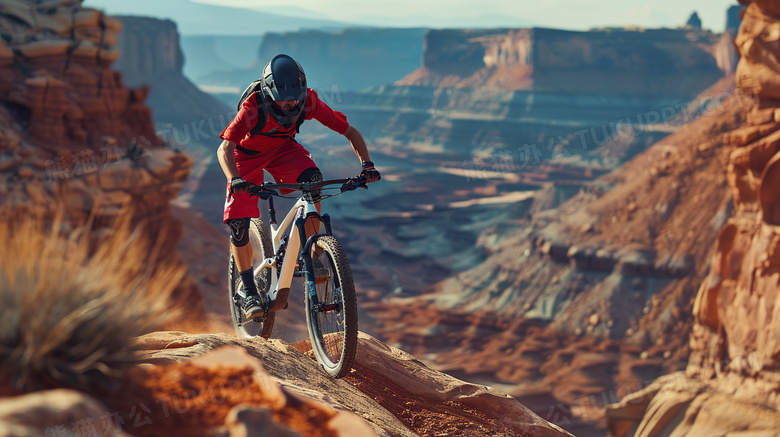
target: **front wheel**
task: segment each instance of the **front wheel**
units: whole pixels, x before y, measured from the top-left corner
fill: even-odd
[[[312,259],[314,274],[313,284],[307,277],[306,294],[306,315],[308,329],[315,357],[326,372],[333,377],[340,378],[346,375],[350,370],[354,361],[357,347],[357,303],[351,271],[345,254],[339,242],[331,236],[323,236],[317,241]]]
[[[275,319],[275,313],[269,311],[265,316],[250,320],[246,320],[242,308],[235,302],[235,296],[242,287],[243,283],[233,256],[231,253],[229,265],[229,303],[231,311],[231,318],[238,334],[247,338],[253,338],[258,336],[268,339],[271,335]],[[257,267],[265,259],[273,256],[273,251],[268,234],[260,219],[254,218],[250,221],[249,235],[253,251],[252,267]],[[271,284],[271,273],[269,269],[264,269],[254,278],[258,290],[261,295],[267,294]]]

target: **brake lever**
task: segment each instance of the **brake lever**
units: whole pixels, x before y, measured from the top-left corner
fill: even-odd
[[[355,189],[360,188],[368,189],[366,177],[362,176],[358,176],[349,180],[349,181],[343,184],[341,188],[341,192],[357,190]]]
[[[271,197],[275,195],[279,196],[279,193],[272,189],[268,189],[261,185],[255,185],[250,191],[250,199],[255,196],[259,197],[263,200],[267,200]]]

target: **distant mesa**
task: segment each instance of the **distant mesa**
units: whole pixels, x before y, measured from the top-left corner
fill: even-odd
[[[180,47],[179,36],[176,23],[172,21],[153,18],[129,16],[115,16],[122,24],[122,30],[119,34],[117,45],[121,54],[114,65],[116,69],[122,72],[126,83],[130,86],[150,86],[148,103],[153,109],[154,122],[158,125],[168,124],[181,125],[196,122],[228,113],[230,108],[210,95],[201,91],[183,75],[184,56]]]
[[[697,12],[694,11],[687,21],[686,26],[689,27],[698,29],[702,29],[702,22]]]
[[[457,30],[432,30],[426,33],[422,67],[401,80],[396,84],[453,88],[482,88],[508,90],[550,91],[582,94],[634,96],[694,96],[734,69],[736,55],[732,43],[717,34],[696,28],[670,29],[601,29],[582,32],[539,28],[525,29]]]

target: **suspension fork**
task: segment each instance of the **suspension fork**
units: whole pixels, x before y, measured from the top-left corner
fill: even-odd
[[[313,265],[313,260],[311,256],[311,250],[313,245],[315,245],[317,240],[323,236],[332,235],[331,222],[330,217],[327,213],[321,216],[314,211],[310,211],[305,217],[297,217],[295,225],[298,230],[301,242],[305,242],[300,251],[300,260],[304,266],[305,273],[304,277],[310,294],[309,298],[315,306],[320,304],[316,291]],[[305,222],[312,217],[314,217],[324,224],[326,229],[326,234],[318,233],[306,238]]]

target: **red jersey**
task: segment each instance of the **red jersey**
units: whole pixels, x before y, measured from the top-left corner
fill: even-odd
[[[296,135],[296,123],[286,129],[279,124],[271,114],[267,114],[265,126],[261,129],[263,133],[271,133],[288,136],[273,137],[262,135],[251,135],[250,132],[258,121],[257,92],[244,101],[241,109],[232,121],[222,132],[219,137],[224,140],[228,140],[250,150],[257,151],[262,151],[278,147],[288,142]],[[332,109],[320,100],[316,92],[311,89],[307,89],[307,96],[305,104],[305,120],[315,119],[327,127],[343,135],[349,126],[345,115]]]

